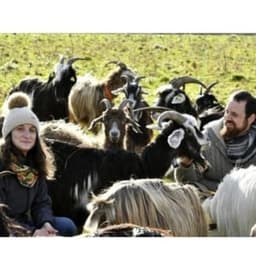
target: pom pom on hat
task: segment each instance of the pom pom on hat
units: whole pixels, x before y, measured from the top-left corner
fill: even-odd
[[[28,95],[22,92],[16,92],[12,94],[11,94],[8,99],[7,106],[9,110],[15,108],[27,107],[31,108],[31,103],[30,99]]]
[[[12,94],[8,97],[7,104],[7,112],[4,119],[2,130],[3,137],[6,138],[6,137],[13,129],[19,125],[26,124],[31,124],[36,127],[38,134],[39,132],[39,121],[37,117],[31,109],[31,103],[30,99],[28,95],[22,92],[16,92]]]

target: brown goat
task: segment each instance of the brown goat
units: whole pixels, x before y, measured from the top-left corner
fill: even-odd
[[[53,121],[41,122],[40,127],[40,136],[44,139],[51,139],[69,143],[76,145],[78,145],[82,144],[83,146],[90,147],[98,147],[98,142],[95,137],[89,136],[76,124],[72,123],[67,123],[63,120],[51,120]]]
[[[129,69],[125,64],[121,63],[116,63],[118,67],[107,76],[107,78],[102,81],[97,80],[96,78],[89,74],[87,74],[83,77],[78,77],[77,83],[73,87],[69,95],[68,104],[70,121],[80,124],[82,128],[89,126],[92,120],[101,115],[104,109],[102,107],[99,103],[103,98],[107,98],[111,102],[115,96],[111,91],[118,88],[123,86],[126,81],[122,77],[122,75],[135,76],[134,72]],[[97,130],[94,130],[95,133]]]
[[[125,108],[127,104],[131,102],[127,99],[120,103],[119,108],[112,108],[111,102],[107,99],[103,99],[102,102],[105,104],[106,108],[102,115],[92,121],[90,125],[89,130],[93,130],[98,122],[102,122],[104,126],[105,139],[103,145],[103,149],[110,149],[114,150],[120,149],[124,149],[124,139],[127,132],[128,126],[132,126],[132,127],[136,132],[140,132],[139,124],[134,121],[129,115]]]

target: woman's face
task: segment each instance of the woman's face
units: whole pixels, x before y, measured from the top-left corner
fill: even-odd
[[[14,145],[18,149],[25,155],[26,155],[29,150],[32,149],[35,144],[36,140],[37,132],[36,128],[33,125],[29,124],[22,124],[13,129],[12,133],[11,134],[11,138]]]

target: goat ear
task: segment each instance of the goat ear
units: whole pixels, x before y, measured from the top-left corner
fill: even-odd
[[[128,123],[129,123],[134,131],[137,133],[142,133],[141,129],[140,128],[140,124],[136,122],[136,121],[129,117],[126,117],[127,124]]]
[[[50,82],[55,76],[56,75],[54,71],[50,73],[48,78],[48,82]]]
[[[174,98],[173,98],[171,103],[174,104],[180,104],[184,102],[185,102],[186,99],[184,94],[182,93],[177,94]]]
[[[179,147],[184,137],[185,131],[184,133],[184,129],[180,128],[181,129],[174,130],[168,137],[167,141],[170,147],[176,149]]]

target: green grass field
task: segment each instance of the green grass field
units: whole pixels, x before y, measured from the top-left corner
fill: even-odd
[[[221,35],[169,34],[46,34],[0,34],[0,103],[1,105],[8,90],[22,79],[26,77],[38,77],[46,81],[60,55],[69,56],[89,57],[88,61],[79,61],[74,64],[79,76],[88,72],[100,79],[104,78],[114,66],[104,66],[109,60],[120,60],[137,71],[139,75],[147,76],[141,83],[149,94],[145,97],[150,103],[154,103],[156,89],[175,77],[189,75],[201,80],[208,85],[215,81],[220,81],[213,90],[219,100],[224,104],[228,95],[233,91],[239,88],[250,90],[256,96],[256,35],[228,34]],[[200,92],[197,85],[192,84],[187,86],[186,90],[192,99]]]

